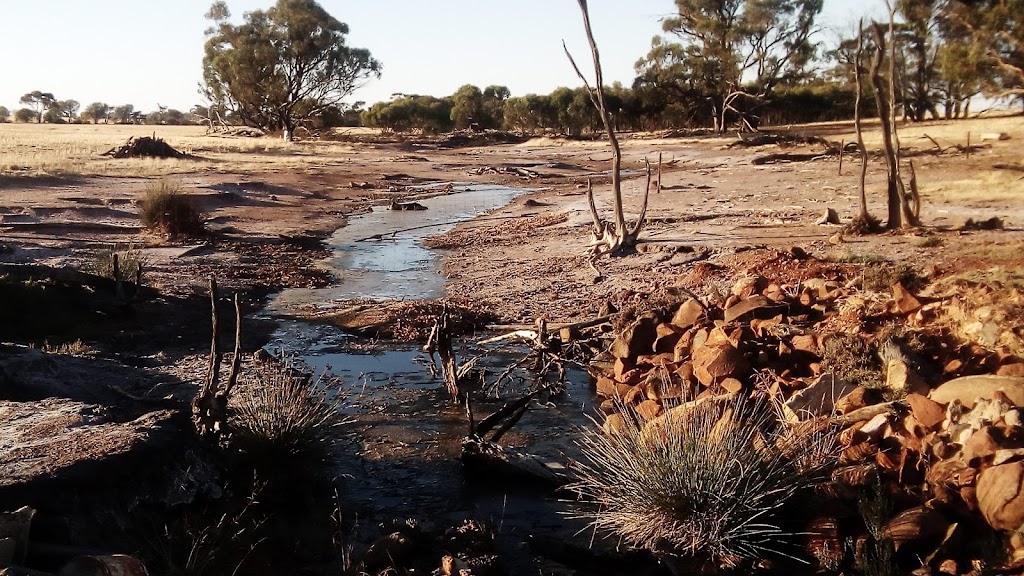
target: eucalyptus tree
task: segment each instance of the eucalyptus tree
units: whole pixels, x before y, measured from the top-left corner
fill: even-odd
[[[215,25],[207,31],[203,69],[204,79],[201,91],[210,102],[224,105],[245,124],[267,131],[280,130],[288,141],[302,122],[341,102],[365,82],[380,75],[381,65],[368,50],[347,45],[348,25],[331,15],[314,0],[279,0],[272,8],[245,13],[243,24],[235,25],[229,22],[230,13],[225,2],[216,2],[206,15]]]

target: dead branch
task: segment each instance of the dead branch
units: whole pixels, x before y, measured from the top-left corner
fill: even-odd
[[[241,313],[238,294],[234,296],[236,324],[234,354],[227,384],[222,390],[219,385],[219,377],[221,361],[219,346],[219,331],[217,305],[217,285],[215,277],[211,277],[209,283],[211,311],[212,335],[208,377],[202,388],[192,401],[193,421],[200,436],[206,438],[214,437],[227,427],[227,406],[230,392],[237,381],[241,358],[240,342],[241,338]]]

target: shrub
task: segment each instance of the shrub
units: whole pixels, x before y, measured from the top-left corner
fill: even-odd
[[[833,459],[831,436],[802,427],[797,433],[782,424],[767,400],[736,399],[704,402],[687,409],[669,410],[658,424],[642,424],[639,418],[629,418],[621,432],[608,437],[593,429],[584,431],[580,444],[585,460],[580,466],[580,479],[574,487],[579,494],[596,502],[597,508],[582,513],[597,529],[612,532],[630,544],[661,555],[695,556],[730,566],[773,553],[785,555],[786,541],[797,533],[783,528],[782,511],[794,497],[822,481]]]
[[[202,232],[203,228],[202,215],[194,200],[186,194],[182,193],[178,184],[165,179],[153,183],[148,186],[139,205],[142,224],[147,228],[174,235],[181,234],[194,234]]]
[[[260,365],[243,377],[237,390],[232,396],[233,403],[228,421],[232,432],[232,442],[245,453],[279,466],[282,460],[303,459],[310,462],[327,460],[331,455],[341,426],[349,421],[341,412],[343,397],[327,387],[322,380],[314,380],[297,372],[289,361],[279,360]]]
[[[113,258],[117,254],[119,268],[123,279],[133,281],[140,270],[144,272],[147,262],[144,254],[138,248],[131,244],[116,243],[112,247],[97,254],[95,260],[92,264],[92,270],[96,275],[106,278],[114,279]]]

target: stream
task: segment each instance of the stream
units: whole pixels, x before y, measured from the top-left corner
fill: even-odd
[[[269,347],[297,357],[318,373],[327,370],[342,381],[348,401],[344,411],[354,419],[354,433],[344,440],[340,471],[347,476],[342,500],[370,525],[396,518],[415,518],[444,527],[461,524],[466,518],[485,522],[497,532],[497,545],[511,574],[530,570],[530,558],[523,548],[528,537],[549,537],[586,544],[590,534],[579,534],[585,523],[566,516],[572,510],[564,498],[530,486],[468,476],[458,459],[468,427],[464,407],[454,405],[440,378],[430,374],[431,359],[415,344],[395,347],[361,340],[327,324],[289,318],[286,311],[294,307],[333,307],[354,299],[394,300],[433,299],[444,296],[445,278],[440,274],[443,251],[424,248],[422,239],[453,229],[455,223],[502,207],[527,191],[504,186],[456,186],[456,192],[419,200],[428,210],[392,211],[385,206],[352,218],[329,239],[333,255],[325,264],[338,280],[333,286],[311,290],[299,289],[283,291],[268,307],[280,323]],[[550,402],[536,403],[501,442],[562,464],[575,454],[573,427],[593,425],[586,415],[594,413],[594,398],[584,369],[570,367],[565,392]],[[467,339],[455,344],[459,361],[483,354],[479,366],[487,370],[490,382],[526,350],[483,351]],[[528,385],[526,374],[519,374],[498,396],[474,394],[473,405],[477,420],[519,396]],[[380,234],[384,240],[359,241]]]

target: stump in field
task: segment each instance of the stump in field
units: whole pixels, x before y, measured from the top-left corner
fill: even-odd
[[[149,157],[154,158],[186,158],[187,155],[176,150],[160,138],[146,136],[137,138],[133,136],[129,138],[125,144],[107,151],[103,155],[118,159],[129,158]]]

